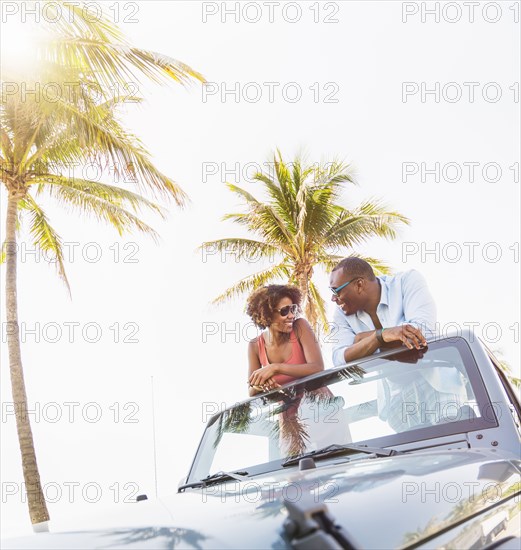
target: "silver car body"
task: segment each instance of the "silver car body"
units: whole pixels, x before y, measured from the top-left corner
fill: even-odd
[[[231,475],[241,478],[183,488],[166,499],[136,503],[127,522],[93,531],[42,534],[3,541],[2,548],[217,548],[221,549],[334,548],[372,549],[395,548],[486,548],[492,544],[501,549],[520,548],[521,445],[520,403],[487,349],[468,331],[459,335],[429,342],[430,349],[452,340],[469,353],[476,368],[474,380],[493,409],[490,419],[469,417],[463,431],[454,432],[449,422],[423,432],[419,429],[384,437],[374,443],[401,452],[390,456],[360,455],[338,456],[312,461],[311,468],[305,461],[244,476],[237,471]],[[199,473],[207,470],[208,439],[220,413],[210,420],[186,482],[196,485]],[[333,376],[342,369],[333,369],[297,382],[318,384],[322,378]],[[383,359],[397,353],[393,350],[367,360]],[[365,361],[358,361],[355,366],[364,368]],[[255,398],[243,402],[244,407],[254,402]]]

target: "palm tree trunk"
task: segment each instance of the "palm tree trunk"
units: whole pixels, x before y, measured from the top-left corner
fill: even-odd
[[[17,429],[22,460],[22,465],[30,516],[32,524],[46,522],[50,519],[40,481],[32,433],[27,411],[27,399],[21,357],[17,304],[17,255],[16,230],[17,208],[21,195],[17,190],[9,190],[8,195],[6,230],[6,277],[7,339],[13,400]]]
[[[318,320],[315,309],[313,306],[313,301],[309,294],[309,282],[313,274],[313,270],[311,266],[306,265],[297,267],[294,277],[299,288],[302,294],[302,301],[301,306],[304,312],[306,318],[315,331],[316,328],[316,324]]]

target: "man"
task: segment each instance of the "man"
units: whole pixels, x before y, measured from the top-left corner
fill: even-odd
[[[410,349],[420,349],[427,345],[425,337],[434,334],[436,319],[436,308],[423,277],[416,271],[412,270],[391,276],[375,276],[371,266],[365,261],[356,257],[348,257],[337,264],[330,277],[330,288],[333,294],[332,299],[339,307],[335,313],[334,323],[338,330],[336,334],[337,343],[333,350],[333,361],[335,366],[370,355],[379,349],[398,346],[402,343]],[[378,416],[398,432],[422,425],[447,421],[439,412],[450,405],[458,407],[466,398],[464,382],[459,372],[433,367],[410,374],[399,374],[378,381]],[[421,411],[435,411],[433,420],[432,414]],[[416,411],[412,414],[408,413],[412,409]]]
[[[430,336],[434,331],[436,320],[436,307],[423,277],[414,269],[391,276],[375,276],[371,267],[365,260],[355,257],[348,257],[337,264],[330,277],[330,288],[333,294],[332,300],[339,306],[336,311],[333,324],[338,329],[335,335],[337,342],[333,349],[333,362],[335,366],[373,354],[376,350],[396,346],[401,342],[410,349],[420,349],[426,345],[425,335]]]

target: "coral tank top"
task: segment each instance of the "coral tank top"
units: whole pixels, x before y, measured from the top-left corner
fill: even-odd
[[[292,348],[290,356],[283,364],[293,364],[295,365],[307,363],[303,349],[293,329],[290,334],[290,341],[292,345]],[[261,334],[258,339],[259,358],[262,367],[270,365],[267,355],[265,342],[264,338],[264,334]],[[297,378],[282,374],[276,374],[273,378],[277,383],[282,385],[293,381]]]

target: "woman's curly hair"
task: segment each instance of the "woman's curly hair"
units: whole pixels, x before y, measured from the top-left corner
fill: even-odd
[[[272,322],[274,312],[280,300],[286,297],[293,301],[291,302],[300,306],[302,299],[302,293],[297,287],[289,285],[277,285],[273,284],[262,287],[253,292],[249,297],[247,301],[246,313],[250,316],[256,326],[262,329],[267,328]]]

